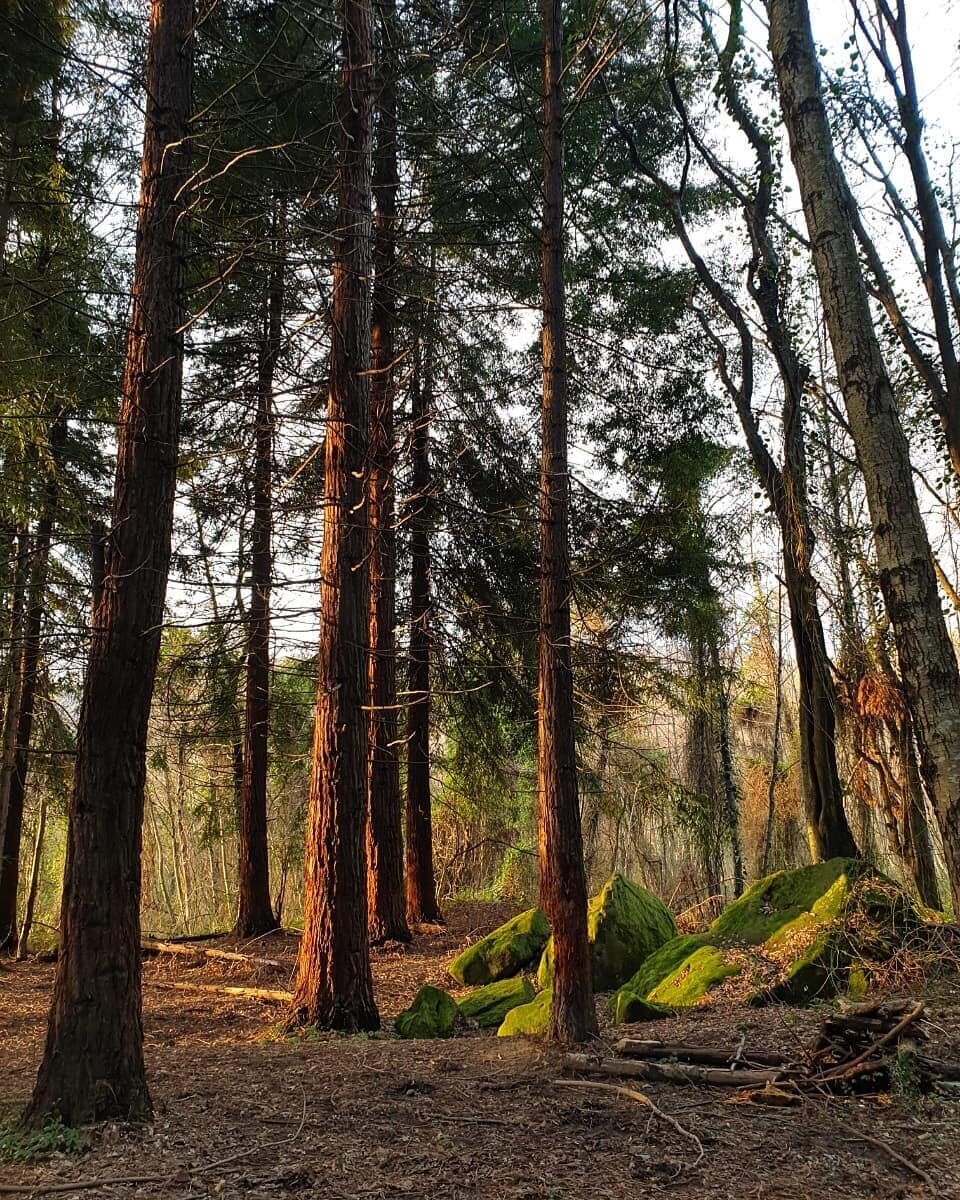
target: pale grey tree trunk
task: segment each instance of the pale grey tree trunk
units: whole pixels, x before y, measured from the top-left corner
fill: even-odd
[[[771,49],[785,123],[811,241],[814,264],[849,424],[863,474],[883,595],[894,632],[908,705],[914,722],[922,772],[941,827],[955,910],[960,906],[960,673],[943,617],[927,533],[913,487],[909,450],[873,323],[849,214],[850,195],[836,156],[824,102],[807,0],[767,0]]]

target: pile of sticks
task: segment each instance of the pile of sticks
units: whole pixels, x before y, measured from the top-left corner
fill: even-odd
[[[941,1061],[923,1053],[920,1047],[926,1039],[922,1021],[925,1009],[921,1002],[902,1001],[856,1006],[825,1018],[813,1043],[790,1054],[746,1047],[745,1037],[735,1049],[626,1038],[615,1044],[613,1057],[582,1053],[566,1055],[563,1068],[570,1073],[714,1087],[788,1089],[798,1092],[815,1091],[884,1090],[890,1086],[893,1073],[908,1055],[917,1085],[925,1091],[960,1082],[960,1062]]]

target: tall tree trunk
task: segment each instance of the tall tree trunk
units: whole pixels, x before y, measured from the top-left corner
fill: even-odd
[[[743,893],[745,882],[744,852],[740,824],[740,801],[734,764],[730,733],[729,705],[716,634],[712,634],[709,641],[710,666],[716,698],[717,718],[717,735],[725,815],[733,862],[734,894],[738,897]]]
[[[900,727],[900,761],[905,780],[907,799],[903,816],[903,840],[906,862],[914,881],[920,901],[934,909],[939,911],[942,905],[936,870],[936,863],[927,815],[927,807],[915,753],[912,728],[908,717]]]
[[[783,384],[783,465],[778,469],[765,443],[753,404],[754,376],[753,337],[735,298],[723,288],[694,249],[676,208],[674,218],[687,252],[705,286],[737,329],[742,345],[742,379],[738,389],[724,365],[725,351],[718,345],[722,376],[735,404],[753,461],[781,530],[786,587],[800,684],[800,763],[804,800],[815,859],[857,855],[857,847],[845,815],[836,756],[836,695],[818,602],[818,590],[812,567],[815,538],[810,518],[803,416],[803,398],[809,372],[798,351],[788,320],[788,304],[783,294],[784,272],[778,247],[769,230],[777,168],[768,136],[758,127],[748,105],[744,103],[732,65],[743,36],[741,4],[732,5],[728,37],[723,50],[717,47],[720,90],[732,117],[748,139],[757,163],[753,194],[737,193],[751,240],[752,252],[746,284],[758,311]],[[726,183],[729,178],[707,148],[704,153],[718,181]],[[683,100],[678,88],[672,84],[675,106],[683,112]]]
[[[902,214],[901,227],[919,235],[920,247],[911,247],[917,259],[930,308],[940,363],[939,374],[932,356],[925,353],[909,321],[904,320],[892,284],[861,220],[853,224],[875,282],[876,292],[919,376],[927,386],[934,406],[940,418],[948,453],[955,473],[960,474],[960,365],[955,344],[960,313],[960,293],[954,244],[945,227],[937,190],[932,181],[923,140],[924,123],[908,31],[906,0],[876,0],[876,33],[871,32],[858,0],[853,0],[852,7],[856,24],[867,37],[896,100],[902,129],[893,135],[910,168],[916,200],[915,210],[908,211],[894,184],[884,179],[888,194]]]
[[[253,512],[251,544],[251,591],[247,617],[248,626],[243,747],[243,766],[238,835],[238,913],[234,931],[238,937],[256,937],[277,928],[270,894],[267,813],[268,744],[270,711],[270,594],[272,579],[272,485],[274,376],[281,348],[284,283],[284,259],[282,221],[278,207],[273,237],[273,259],[266,294],[265,310],[258,345]]]
[[[22,526],[16,532],[16,551],[11,589],[8,648],[4,669],[3,719],[0,729],[0,850],[5,842],[10,790],[14,771],[22,685],[23,644],[30,543],[28,527]]]
[[[413,924],[441,922],[442,918],[437,901],[433,856],[430,757],[432,613],[430,573],[431,561],[432,479],[430,461],[430,427],[433,405],[433,345],[431,327],[422,358],[418,349],[412,385],[412,494],[409,510],[411,568],[407,735],[406,844],[405,886],[407,918]]]
[[[45,792],[41,797],[34,846],[34,850],[17,948],[17,959],[21,961],[27,957],[39,885],[42,862],[47,810],[47,796]]]
[[[131,321],[119,423],[117,469],[106,580],[92,624],[92,637],[79,722],[73,791],[70,805],[59,955],[50,1018],[41,1066],[26,1121],[38,1124],[54,1111],[70,1126],[111,1118],[142,1120],[151,1113],[142,1046],[140,951],[141,838],[146,767],[146,736],[158,655],[170,553],[177,460],[182,370],[183,293],[187,227],[188,141],[193,65],[193,0],[152,0],[146,74],[146,114]]]
[[[379,1019],[373,995],[367,927],[365,822],[368,732],[367,703],[368,528],[366,481],[370,405],[371,127],[373,56],[371,0],[342,0],[342,81],[338,101],[338,204],[332,302],[330,379],[325,446],[325,521],[321,565],[321,631],[318,661],[318,684],[305,864],[304,930],[300,945],[291,1023],[357,1031],[378,1028]]]
[[[538,692],[538,765],[540,894],[553,931],[554,969],[550,1032],[554,1039],[567,1043],[580,1043],[597,1031],[587,936],[587,900],[577,782],[570,616],[571,581],[568,542],[569,498],[565,301],[563,274],[564,200],[561,0],[543,0],[544,27],[544,163],[542,248],[543,360],[542,429],[540,489],[540,610]]]
[[[9,781],[5,780],[6,812],[0,844],[0,952],[14,953],[17,944],[16,920],[22,828],[33,724],[42,645],[42,630],[48,565],[57,489],[56,476],[51,473],[46,486],[43,507],[32,542],[31,575],[21,658],[19,699],[14,750]]]
[[[396,676],[396,577],[394,383],[397,270],[396,235],[398,189],[396,87],[398,69],[396,0],[380,0],[381,46],[379,69],[379,121],[374,173],[374,281],[371,339],[371,433],[369,493],[370,509],[370,711],[371,729],[368,768],[368,923],[371,942],[411,940],[405,910]]]
[[[767,809],[763,840],[758,870],[759,878],[767,877],[770,865],[776,816],[776,787],[779,775],[783,701],[783,662],[782,589],[778,586],[777,629],[777,644],[775,666],[775,698],[770,767],[770,776],[768,784]]]
[[[943,617],[929,543],[913,485],[908,444],[899,419],[896,401],[874,328],[847,207],[851,200],[834,151],[806,0],[767,0],[770,22],[770,43],[783,111],[813,250],[813,259],[850,428],[863,474],[876,551],[880,584],[894,632],[904,687],[918,745],[921,769],[940,823],[955,907],[960,909],[960,673]]]

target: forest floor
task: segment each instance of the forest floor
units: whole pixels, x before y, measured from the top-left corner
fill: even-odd
[[[886,1096],[816,1099],[788,1109],[733,1103],[725,1090],[657,1084],[642,1085],[657,1105],[700,1139],[706,1153],[697,1167],[693,1144],[635,1102],[612,1095],[557,1087],[561,1054],[535,1041],[473,1031],[445,1041],[400,1041],[392,1033],[392,1020],[424,982],[445,985],[445,966],[454,952],[512,914],[506,905],[466,902],[448,906],[446,928],[421,931],[412,946],[376,950],[373,967],[385,1030],[377,1035],[285,1039],[276,1032],[282,1006],[246,998],[162,988],[165,982],[195,982],[287,988],[288,973],[252,972],[246,966],[158,956],[145,962],[145,1038],[155,1120],[148,1128],[98,1127],[81,1155],[56,1154],[28,1165],[0,1165],[2,1189],[99,1199],[338,1200],[614,1200],[658,1196],[689,1200],[890,1200],[932,1196],[960,1198],[960,1102],[929,1098],[910,1106]],[[26,1101],[38,1065],[54,967],[32,961],[0,971],[0,1118]],[[809,1040],[824,1012],[722,1003],[642,1026],[642,1036],[721,1046],[791,1050]],[[960,984],[928,993],[932,1054],[960,1059]],[[280,934],[240,949],[293,964],[297,940]]]

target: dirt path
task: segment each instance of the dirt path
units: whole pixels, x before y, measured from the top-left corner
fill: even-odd
[[[884,1097],[824,1101],[784,1110],[732,1105],[715,1092],[658,1085],[648,1088],[656,1103],[700,1138],[707,1152],[699,1168],[690,1172],[691,1144],[629,1101],[556,1088],[557,1055],[535,1042],[470,1033],[444,1042],[398,1042],[388,1028],[376,1036],[280,1040],[273,1029],[280,1011],[269,1003],[157,989],[153,981],[188,980],[286,987],[283,975],[155,957],[145,967],[145,1021],[148,1065],[157,1118],[146,1130],[107,1127],[94,1132],[91,1150],[81,1158],[61,1156],[26,1167],[0,1166],[0,1181],[23,1186],[26,1196],[36,1184],[123,1177],[127,1181],[59,1195],[91,1198],[290,1200],[613,1200],[657,1196],[694,1200],[891,1200],[932,1195],[960,1199],[960,1103],[931,1100],[913,1113]],[[50,965],[24,964],[0,973],[0,1106],[9,1112],[26,1099],[38,1062],[52,974]],[[376,952],[375,972],[381,1011],[387,1020],[405,1005],[423,982],[444,983],[444,965],[457,948],[509,915],[502,907],[472,903],[451,907],[446,930],[422,934],[411,949],[389,948]],[[643,1028],[645,1036],[720,1044],[796,1048],[817,1024],[817,1013],[708,1006]],[[960,1058],[960,995],[955,990],[931,1001],[938,1053]],[[935,1181],[936,1192],[873,1144],[857,1139],[856,1129],[894,1148]],[[294,938],[262,938],[254,952],[293,963]]]

